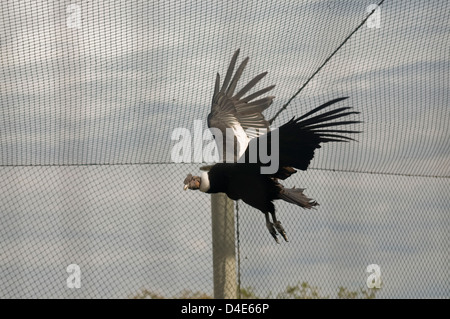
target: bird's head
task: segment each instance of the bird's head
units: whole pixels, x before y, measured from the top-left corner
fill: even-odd
[[[190,189],[195,190],[199,189],[201,184],[201,178],[198,176],[193,176],[192,174],[188,174],[184,181],[184,190]]]
[[[204,172],[202,172],[200,177],[198,176],[193,176],[192,174],[188,174],[184,181],[184,190],[190,189],[195,190],[200,189],[200,191],[204,192],[208,192],[210,189],[210,181],[208,172],[210,171],[213,166],[214,165],[206,165],[199,168]]]

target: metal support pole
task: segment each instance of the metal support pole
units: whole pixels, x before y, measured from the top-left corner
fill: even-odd
[[[213,256],[214,299],[236,299],[237,297],[236,259],[235,246],[234,204],[234,202],[223,193],[211,194],[212,233]]]

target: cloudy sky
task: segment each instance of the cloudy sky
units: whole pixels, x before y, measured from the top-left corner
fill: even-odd
[[[234,51],[241,47],[241,58],[251,57],[241,84],[264,71],[270,72],[261,82],[260,87],[276,84],[274,104],[265,113],[269,119],[306,81],[367,15],[367,7],[376,1],[248,1],[241,3],[222,1],[114,1],[11,1],[0,4],[0,243],[0,275],[1,297],[128,297],[143,288],[171,297],[184,289],[212,293],[212,261],[209,195],[182,191],[182,181],[187,173],[197,173],[199,164],[171,164],[172,133],[175,128],[193,128],[194,119],[206,121],[216,72],[224,73]],[[322,204],[314,213],[277,203],[277,210],[292,242],[276,245],[267,232],[262,214],[240,203],[239,209],[241,283],[262,295],[275,295],[289,285],[304,281],[320,288],[324,295],[334,296],[339,285],[354,289],[365,288],[366,266],[375,263],[382,268],[383,284],[379,297],[449,297],[450,159],[449,124],[449,4],[445,1],[420,1],[398,2],[386,0],[379,13],[379,29],[363,25],[319,72],[274,123],[275,127],[334,97],[349,96],[346,104],[358,110],[364,123],[355,128],[364,131],[355,143],[323,146],[317,153],[310,169],[285,182],[289,186],[307,187],[307,194]],[[72,290],[66,287],[67,265],[75,263],[81,266],[83,288]]]

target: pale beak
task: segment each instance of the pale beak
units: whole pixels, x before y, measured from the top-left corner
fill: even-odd
[[[185,184],[183,188],[185,191],[188,189],[188,184]]]

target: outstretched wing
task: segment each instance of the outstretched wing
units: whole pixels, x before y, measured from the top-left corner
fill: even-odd
[[[235,66],[239,53],[239,48],[233,56],[227,71],[225,78],[220,88],[220,75],[217,74],[212,102],[211,110],[208,116],[208,126],[211,130],[217,144],[221,161],[236,162],[239,157],[244,153],[250,139],[261,135],[269,131],[269,124],[261,113],[270,106],[274,97],[270,96],[255,100],[258,97],[274,88],[274,85],[265,88],[244,97],[268,72],[265,72],[258,75],[254,78],[239,91],[234,94],[237,84],[248,62],[249,58],[244,59],[233,76]]]
[[[277,154],[271,154],[272,149],[276,149],[272,144],[277,140],[272,141],[272,136],[278,137],[278,144],[279,168],[277,172],[274,176],[282,179],[286,178],[295,172],[292,167],[302,170],[306,170],[314,156],[314,150],[320,148],[320,143],[335,142],[347,142],[353,139],[343,134],[348,134],[361,133],[357,131],[328,128],[331,127],[342,126],[362,122],[353,120],[346,120],[332,121],[337,119],[341,119],[352,114],[360,114],[355,111],[350,111],[351,107],[346,107],[336,108],[319,114],[315,114],[338,102],[348,98],[346,97],[332,100],[318,107],[298,118],[294,118],[279,128],[276,135],[274,130],[251,141],[243,156],[239,161],[249,163],[251,158],[257,158],[258,165],[265,165],[259,159],[259,152],[257,157],[253,153],[250,157],[250,152],[258,152],[262,144],[264,150],[268,149],[267,155],[274,156]]]

